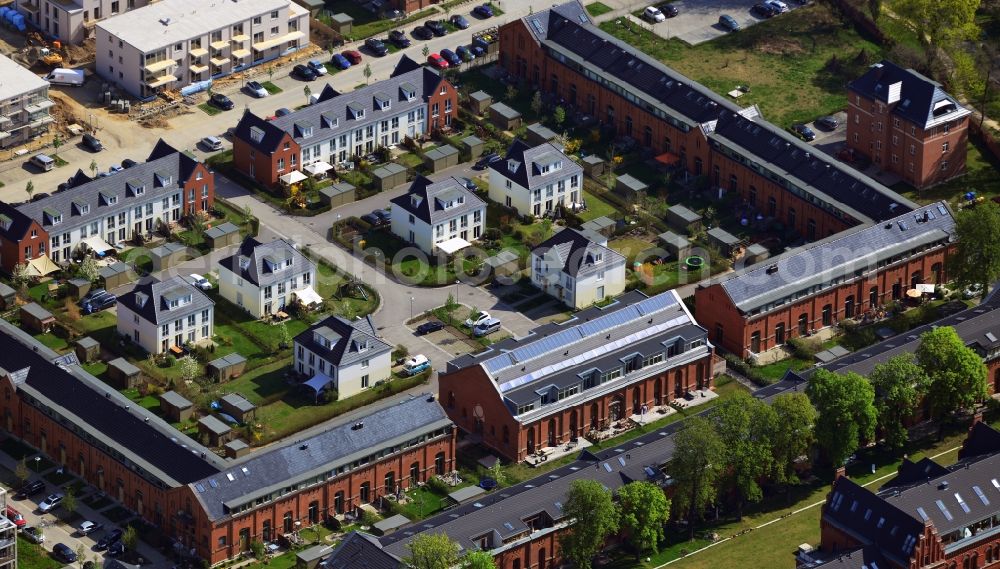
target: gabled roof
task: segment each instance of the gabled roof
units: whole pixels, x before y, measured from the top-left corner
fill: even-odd
[[[315,265],[303,255],[289,242],[283,239],[277,239],[271,242],[263,243],[248,235],[241,244],[237,253],[220,260],[219,264],[258,287],[267,286],[277,281],[286,280],[289,275],[296,275],[309,271],[315,271]],[[290,258],[292,262],[290,267],[285,268],[285,262]],[[280,266],[279,270],[272,271],[270,266]]]
[[[345,366],[392,350],[392,346],[377,335],[371,315],[351,321],[338,316],[331,316],[315,324],[295,337],[293,342],[304,347],[335,366]],[[316,340],[317,333],[333,345],[329,349]],[[364,351],[359,351],[358,345],[368,345]]]
[[[575,278],[581,272],[592,272],[624,262],[626,258],[610,248],[590,240],[577,230],[570,228],[565,228],[537,246],[531,251],[532,255],[542,258],[545,262],[561,266],[561,271]]]
[[[275,152],[287,132],[277,126],[273,122],[257,116],[248,110],[246,110],[237,124],[233,135],[253,148],[267,154]],[[258,143],[250,133],[257,128],[262,134]]]
[[[31,217],[20,212],[16,207],[4,202],[0,201],[0,237],[15,243],[26,237],[33,220]]]
[[[912,69],[905,69],[887,60],[873,64],[866,73],[849,84],[850,89],[867,97],[893,106],[890,111],[910,122],[925,128],[969,115],[971,111],[962,106],[957,100],[942,89],[941,85]]]
[[[374,537],[368,534],[357,531],[353,531],[347,535],[330,555],[320,562],[319,567],[325,569],[401,569],[405,566],[399,558],[385,551]]]
[[[882,555],[894,562],[896,566],[906,567],[911,555],[924,532],[924,523],[914,511],[905,510],[883,499],[871,491],[843,475],[835,481],[831,492],[822,512],[823,519],[844,531],[861,543],[878,547]]]
[[[214,306],[214,302],[203,292],[179,276],[173,276],[163,281],[150,277],[141,280],[127,293],[118,297],[118,303],[145,320],[159,326],[201,311]],[[190,302],[171,309],[170,302],[175,299],[183,303],[186,296],[191,298]]]
[[[391,200],[393,206],[409,213],[430,225],[434,225],[443,221],[452,219],[456,216],[474,211],[485,207],[486,203],[456,178],[450,177],[434,182],[420,174],[414,179],[407,193],[396,197]],[[449,202],[455,204],[448,208],[443,205]],[[460,197],[463,203],[457,203]]]
[[[532,190],[553,182],[567,178],[574,174],[582,174],[582,168],[562,152],[559,148],[548,142],[532,147],[527,143],[516,138],[508,150],[504,160],[498,160],[489,164],[490,168],[522,187]],[[541,172],[541,165],[552,162],[561,162],[561,168],[544,173]]]

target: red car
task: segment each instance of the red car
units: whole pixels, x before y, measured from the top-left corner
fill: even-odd
[[[17,528],[21,528],[26,525],[26,521],[24,517],[12,506],[8,505],[6,508],[5,515]]]
[[[440,55],[437,53],[433,53],[428,56],[428,63],[435,67],[439,69],[446,69],[449,67],[449,63]]]
[[[358,65],[362,61],[362,57],[361,53],[355,50],[348,50],[341,53],[352,65]]]

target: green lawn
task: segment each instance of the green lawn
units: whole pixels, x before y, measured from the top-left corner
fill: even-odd
[[[631,268],[631,264],[640,253],[655,246],[648,241],[634,237],[629,236],[616,238],[610,241],[608,245],[611,249],[616,250],[628,259],[628,267]]]
[[[34,337],[46,346],[58,352],[62,352],[68,348],[68,342],[63,338],[57,336],[51,333],[36,334]]]
[[[598,1],[586,5],[585,7],[590,16],[597,17],[604,14],[612,11],[612,8],[603,3]]]
[[[225,393],[238,393],[242,395],[255,405],[265,404],[267,400],[283,395],[288,390],[288,384],[285,380],[284,374],[290,364],[290,359],[283,359],[276,362],[260,366],[250,371],[244,373],[239,377],[228,382],[214,386],[211,392],[219,396]]]
[[[374,229],[365,234],[364,247],[366,254],[372,254],[392,270],[394,274],[412,282],[418,286],[436,286],[454,282],[456,278],[453,262],[444,262],[435,266],[430,265],[426,260],[426,255],[415,250],[404,254],[403,251],[409,248],[403,241],[393,234],[385,230]]]
[[[270,81],[265,81],[261,83],[261,84],[268,93],[268,94],[273,95],[279,93],[284,90],[274,84]]]
[[[807,121],[845,108],[847,92],[843,85],[859,76],[869,64],[882,58],[881,47],[861,37],[854,28],[845,25],[827,4],[813,3],[788,14],[764,21],[738,32],[692,47],[676,39],[666,40],[633,24],[630,30],[615,21],[603,22],[600,27],[720,94],[725,94],[740,85],[749,86],[750,91],[738,100],[741,107],[759,104],[766,118],[782,126]],[[857,58],[862,49],[867,57]]]
[[[211,116],[213,116],[223,112],[222,109],[208,103],[203,103],[198,105],[197,107],[206,113]]]
[[[412,13],[402,20],[395,20],[379,19],[373,14],[365,9],[359,4],[349,0],[328,0],[325,5],[326,9],[329,13],[345,13],[351,16],[354,20],[352,31],[347,41],[364,39],[373,36],[387,34],[390,30],[404,27],[408,24],[432,15],[438,12],[436,8],[430,8]],[[331,25],[331,19],[322,13],[319,18],[324,24]]]
[[[45,550],[39,545],[30,542],[18,535],[17,540],[17,561],[16,566],[20,569],[58,569],[64,565],[52,557],[50,553]]]
[[[599,217],[604,216],[614,219],[621,215],[615,206],[594,195],[589,192],[584,191],[583,195],[588,209],[579,214],[580,219],[585,222],[590,221]]]
[[[407,504],[399,507],[400,513],[411,520],[424,519],[438,512],[451,503],[449,499],[433,492],[426,487],[410,489],[406,493],[410,500]]]

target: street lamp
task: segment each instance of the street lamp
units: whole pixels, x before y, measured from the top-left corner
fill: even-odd
[[[40,473],[40,463],[41,457],[37,455],[34,459],[36,474]]]
[[[410,303],[410,319],[412,320],[414,317],[414,311],[413,307],[414,297],[411,295],[409,299]]]

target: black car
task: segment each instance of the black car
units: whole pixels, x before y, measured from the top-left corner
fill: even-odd
[[[429,20],[425,23],[425,27],[429,29],[433,34],[433,35],[438,37],[446,35],[447,29],[441,21],[433,20]]]
[[[364,44],[367,49],[375,55],[380,57],[385,55],[388,53],[388,49],[384,42],[378,39],[374,38],[367,38]]]
[[[109,545],[107,552],[107,556],[116,557],[122,555],[126,549],[124,543],[119,540]]]
[[[394,30],[389,33],[388,40],[399,48],[405,48],[411,46],[411,41],[406,37],[405,33],[398,30]]]
[[[428,40],[432,38],[434,34],[428,27],[424,26],[417,26],[412,33],[415,38],[422,40]]]
[[[124,533],[120,528],[115,528],[106,534],[96,543],[95,548],[98,552],[109,548],[114,543],[119,542]]]
[[[66,563],[73,563],[77,561],[77,554],[68,546],[62,543],[58,543],[53,546],[53,554]]]
[[[503,159],[497,154],[492,152],[483,156],[478,160],[474,166],[474,169],[478,170],[482,170],[487,168],[489,164],[497,161]]]
[[[117,303],[117,297],[112,294],[107,294],[83,304],[83,310],[85,314],[92,314],[106,309],[116,305]]]
[[[438,331],[444,328],[444,324],[438,321],[429,321],[422,324],[417,327],[416,331],[418,335],[423,335]]]
[[[82,138],[82,142],[87,148],[93,152],[99,152],[103,150],[103,146],[99,139],[89,133],[85,133]]]
[[[36,480],[25,485],[16,493],[14,497],[19,500],[41,493],[45,488],[45,483],[40,480]]]
[[[312,81],[318,78],[314,70],[307,65],[303,64],[299,64],[294,66],[293,70],[291,75],[307,81]]]
[[[211,95],[209,102],[213,105],[223,110],[230,110],[234,108],[234,103],[230,98],[223,94],[216,93]]]
[[[815,140],[816,136],[814,131],[804,124],[799,123],[797,124],[793,124],[791,128],[792,132],[801,138],[806,141],[811,141]]]
[[[387,225],[391,223],[391,212],[387,210],[381,209],[377,209],[370,212],[374,215],[380,220],[381,224]]]
[[[764,18],[770,18],[777,14],[773,7],[767,4],[763,3],[756,3],[751,9],[751,13],[757,16]]]
[[[823,129],[832,131],[839,127],[839,121],[835,117],[831,116],[825,116],[817,119],[814,124],[818,127]]]
[[[361,220],[369,224],[374,227],[380,226],[382,224],[381,219],[377,216],[371,213],[365,214],[360,217]]]
[[[136,165],[137,163],[136,161],[129,159],[125,159],[121,162],[121,166],[126,169],[130,168]]]
[[[679,9],[675,5],[667,3],[659,6],[659,10],[663,13],[665,17],[670,18],[677,16],[679,13]]]

